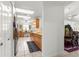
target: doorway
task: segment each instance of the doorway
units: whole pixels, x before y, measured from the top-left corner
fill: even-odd
[[[17,39],[14,41],[16,42],[15,47],[15,55],[18,56],[26,56],[27,57],[28,56],[33,57],[37,57],[42,56],[42,27],[41,23],[42,19],[42,2],[36,2],[30,1],[32,2],[28,1],[30,2],[26,1],[27,2],[21,2],[17,1],[19,2],[15,2],[15,18],[14,16],[15,20],[15,24],[14,22],[16,28],[15,32],[14,30],[15,36]]]
[[[79,21],[78,21],[78,14],[77,12],[79,8],[78,7],[78,4],[77,3],[79,3],[79,2],[73,2],[73,3],[71,3],[70,5],[66,6],[66,8],[65,8],[65,20],[64,20],[64,50],[68,53],[77,51],[78,52],[79,51]],[[74,6],[77,7],[73,9],[73,7],[72,6]],[[73,3],[75,3],[74,5]],[[67,12],[67,10],[69,11]],[[76,9],[77,8],[77,9]],[[76,10],[76,11],[75,10]],[[72,12],[73,11],[73,12]]]

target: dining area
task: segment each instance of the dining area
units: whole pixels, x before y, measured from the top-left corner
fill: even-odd
[[[65,24],[65,28],[64,39],[64,50],[68,51],[66,52],[71,52],[75,51],[79,49],[79,42],[78,44],[79,38],[79,32],[78,31],[74,31],[71,26],[72,25],[67,24],[66,26]]]

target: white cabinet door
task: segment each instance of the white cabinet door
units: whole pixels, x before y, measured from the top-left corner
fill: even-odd
[[[11,24],[13,24],[12,13],[12,6],[10,2],[0,2],[1,9],[0,16],[0,56],[4,57],[2,56],[6,57],[7,56],[13,56],[13,51],[11,50],[13,49],[12,46],[13,48],[12,44],[13,37],[12,33],[13,35],[12,31],[13,27],[12,29],[13,25]]]

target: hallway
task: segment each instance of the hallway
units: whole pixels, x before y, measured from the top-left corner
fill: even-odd
[[[43,57],[41,56],[45,57],[56,56],[58,57],[57,55],[59,54],[59,58],[60,56],[63,57],[67,57],[65,56],[70,57],[68,56],[78,57],[79,53],[79,50],[74,51],[70,53],[69,53],[65,51],[64,50],[64,24],[64,20],[66,20],[77,22],[79,18],[78,18],[79,16],[77,15],[79,8],[76,8],[79,7],[79,2],[73,2],[74,3],[70,2],[63,2],[65,1],[59,2],[52,2],[48,1],[44,2],[44,1],[35,2],[31,1],[32,2],[28,1],[29,2],[25,1],[21,1],[23,2],[19,1],[19,2],[17,1],[12,2],[8,1],[9,2],[0,2],[1,13],[0,18],[1,18],[0,21],[0,28],[1,26],[0,31],[0,56],[21,57]],[[78,24],[74,23],[76,25],[74,26],[73,27],[74,30],[72,31],[77,31],[77,30],[79,31],[79,21],[78,23]],[[67,6],[67,10],[65,15],[64,11]],[[75,15],[76,14],[76,18],[75,16],[74,17],[74,19],[72,19],[73,14],[74,15]],[[72,9],[72,6],[74,6],[76,7],[74,10],[74,7]],[[75,27],[77,25],[78,26],[77,28]],[[29,33],[28,37],[27,34],[27,33]],[[65,54],[61,53],[64,51],[64,53]],[[66,18],[64,19],[64,15]],[[73,12],[71,12],[72,10],[73,10]],[[73,25],[72,22],[71,24]],[[75,3],[75,5],[73,4]],[[78,11],[76,12],[74,11],[76,11]]]
[[[14,26],[14,30],[15,28],[17,29],[13,32],[16,34],[18,34],[13,36],[18,37],[18,41],[16,46],[15,44],[16,48],[16,55],[18,58],[18,56],[33,57],[41,57],[42,55],[41,49],[43,48],[41,48],[42,44],[41,46],[42,39],[41,41],[42,34],[41,30],[42,32],[41,28],[42,28],[41,22],[42,18],[42,8],[41,10],[42,6],[41,8],[42,2],[14,2],[15,4],[15,11],[16,9],[15,15],[16,13],[15,18],[14,25],[17,25],[15,26]],[[26,8],[25,6],[26,4]]]
[[[42,56],[42,52],[40,51],[30,53],[27,43],[28,41],[32,41],[30,37],[23,37],[18,39],[17,48],[17,55],[15,56],[20,57],[25,57],[23,56],[28,57],[41,57]]]

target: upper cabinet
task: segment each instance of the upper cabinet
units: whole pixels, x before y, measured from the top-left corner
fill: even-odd
[[[36,18],[36,28],[39,28],[40,22],[39,24],[40,19],[38,18]]]

